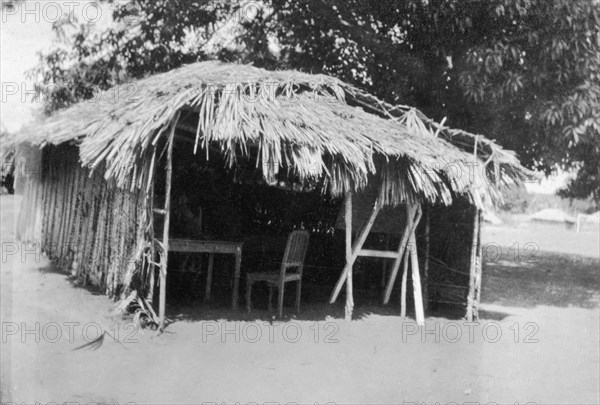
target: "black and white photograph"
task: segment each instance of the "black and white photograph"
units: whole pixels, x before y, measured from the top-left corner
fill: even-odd
[[[0,0],[0,325],[0,405],[343,405],[347,404],[458,405],[600,405],[600,0]]]

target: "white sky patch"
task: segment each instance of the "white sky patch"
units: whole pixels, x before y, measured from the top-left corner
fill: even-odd
[[[565,172],[560,170],[546,178],[542,177],[540,181],[536,183],[532,182],[526,182],[525,184],[526,188],[529,193],[544,194],[554,194],[561,188],[567,185],[568,181],[575,175],[573,173]]]
[[[109,23],[112,18],[112,11],[107,4],[101,4],[95,1],[49,1],[28,1],[18,4],[12,9],[3,9],[0,18],[0,76],[1,86],[0,120],[5,128],[11,132],[16,132],[24,125],[32,121],[41,107],[42,100],[33,101],[34,82],[26,78],[25,72],[35,66],[38,61],[38,52],[49,50],[55,38],[52,26],[62,18],[68,18],[79,23],[102,25]]]

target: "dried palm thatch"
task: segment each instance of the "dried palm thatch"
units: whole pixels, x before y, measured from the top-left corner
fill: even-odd
[[[499,186],[521,181],[525,174],[515,155],[482,136],[448,128],[429,119],[413,108],[390,105],[363,91],[332,77],[307,74],[295,71],[269,71],[246,65],[200,62],[140,80],[102,94],[93,101],[79,103],[48,118],[42,124],[29,127],[22,132],[19,141],[40,145],[77,142],[82,164],[92,170],[103,170],[104,178],[115,182],[120,187],[149,189],[159,142],[180,110],[192,111],[198,115],[194,152],[207,151],[209,145],[219,147],[231,166],[252,148],[258,151],[257,167],[261,167],[265,179],[273,179],[284,167],[302,180],[323,178],[333,196],[364,188],[373,175],[381,176],[383,203],[392,205],[422,201],[450,205],[456,195],[464,195],[479,208],[500,202]]]

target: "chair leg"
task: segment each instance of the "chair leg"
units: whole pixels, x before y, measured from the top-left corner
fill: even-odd
[[[300,310],[301,292],[301,279],[299,279],[297,283],[296,290],[296,313],[299,314]]]
[[[284,289],[285,283],[280,283],[279,287],[279,291],[278,308],[279,318],[282,318],[283,308]]]
[[[250,314],[251,310],[251,296],[252,286],[252,282],[250,277],[247,277],[246,284],[246,306],[248,314]]]

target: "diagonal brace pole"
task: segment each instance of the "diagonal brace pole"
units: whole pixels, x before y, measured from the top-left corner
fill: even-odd
[[[347,258],[346,264],[338,280],[330,298],[330,302],[331,304],[335,302],[347,277],[349,272],[355,261],[370,231],[381,208],[381,203],[379,197],[376,201],[370,216],[360,233],[359,236],[353,245],[351,253]]]
[[[384,299],[384,304],[388,304],[390,299],[391,294],[403,256],[409,241],[411,235],[416,229],[421,217],[422,212],[420,206],[421,205],[411,205],[407,207],[407,223],[401,240],[396,259],[394,261],[394,265],[387,284]]]

